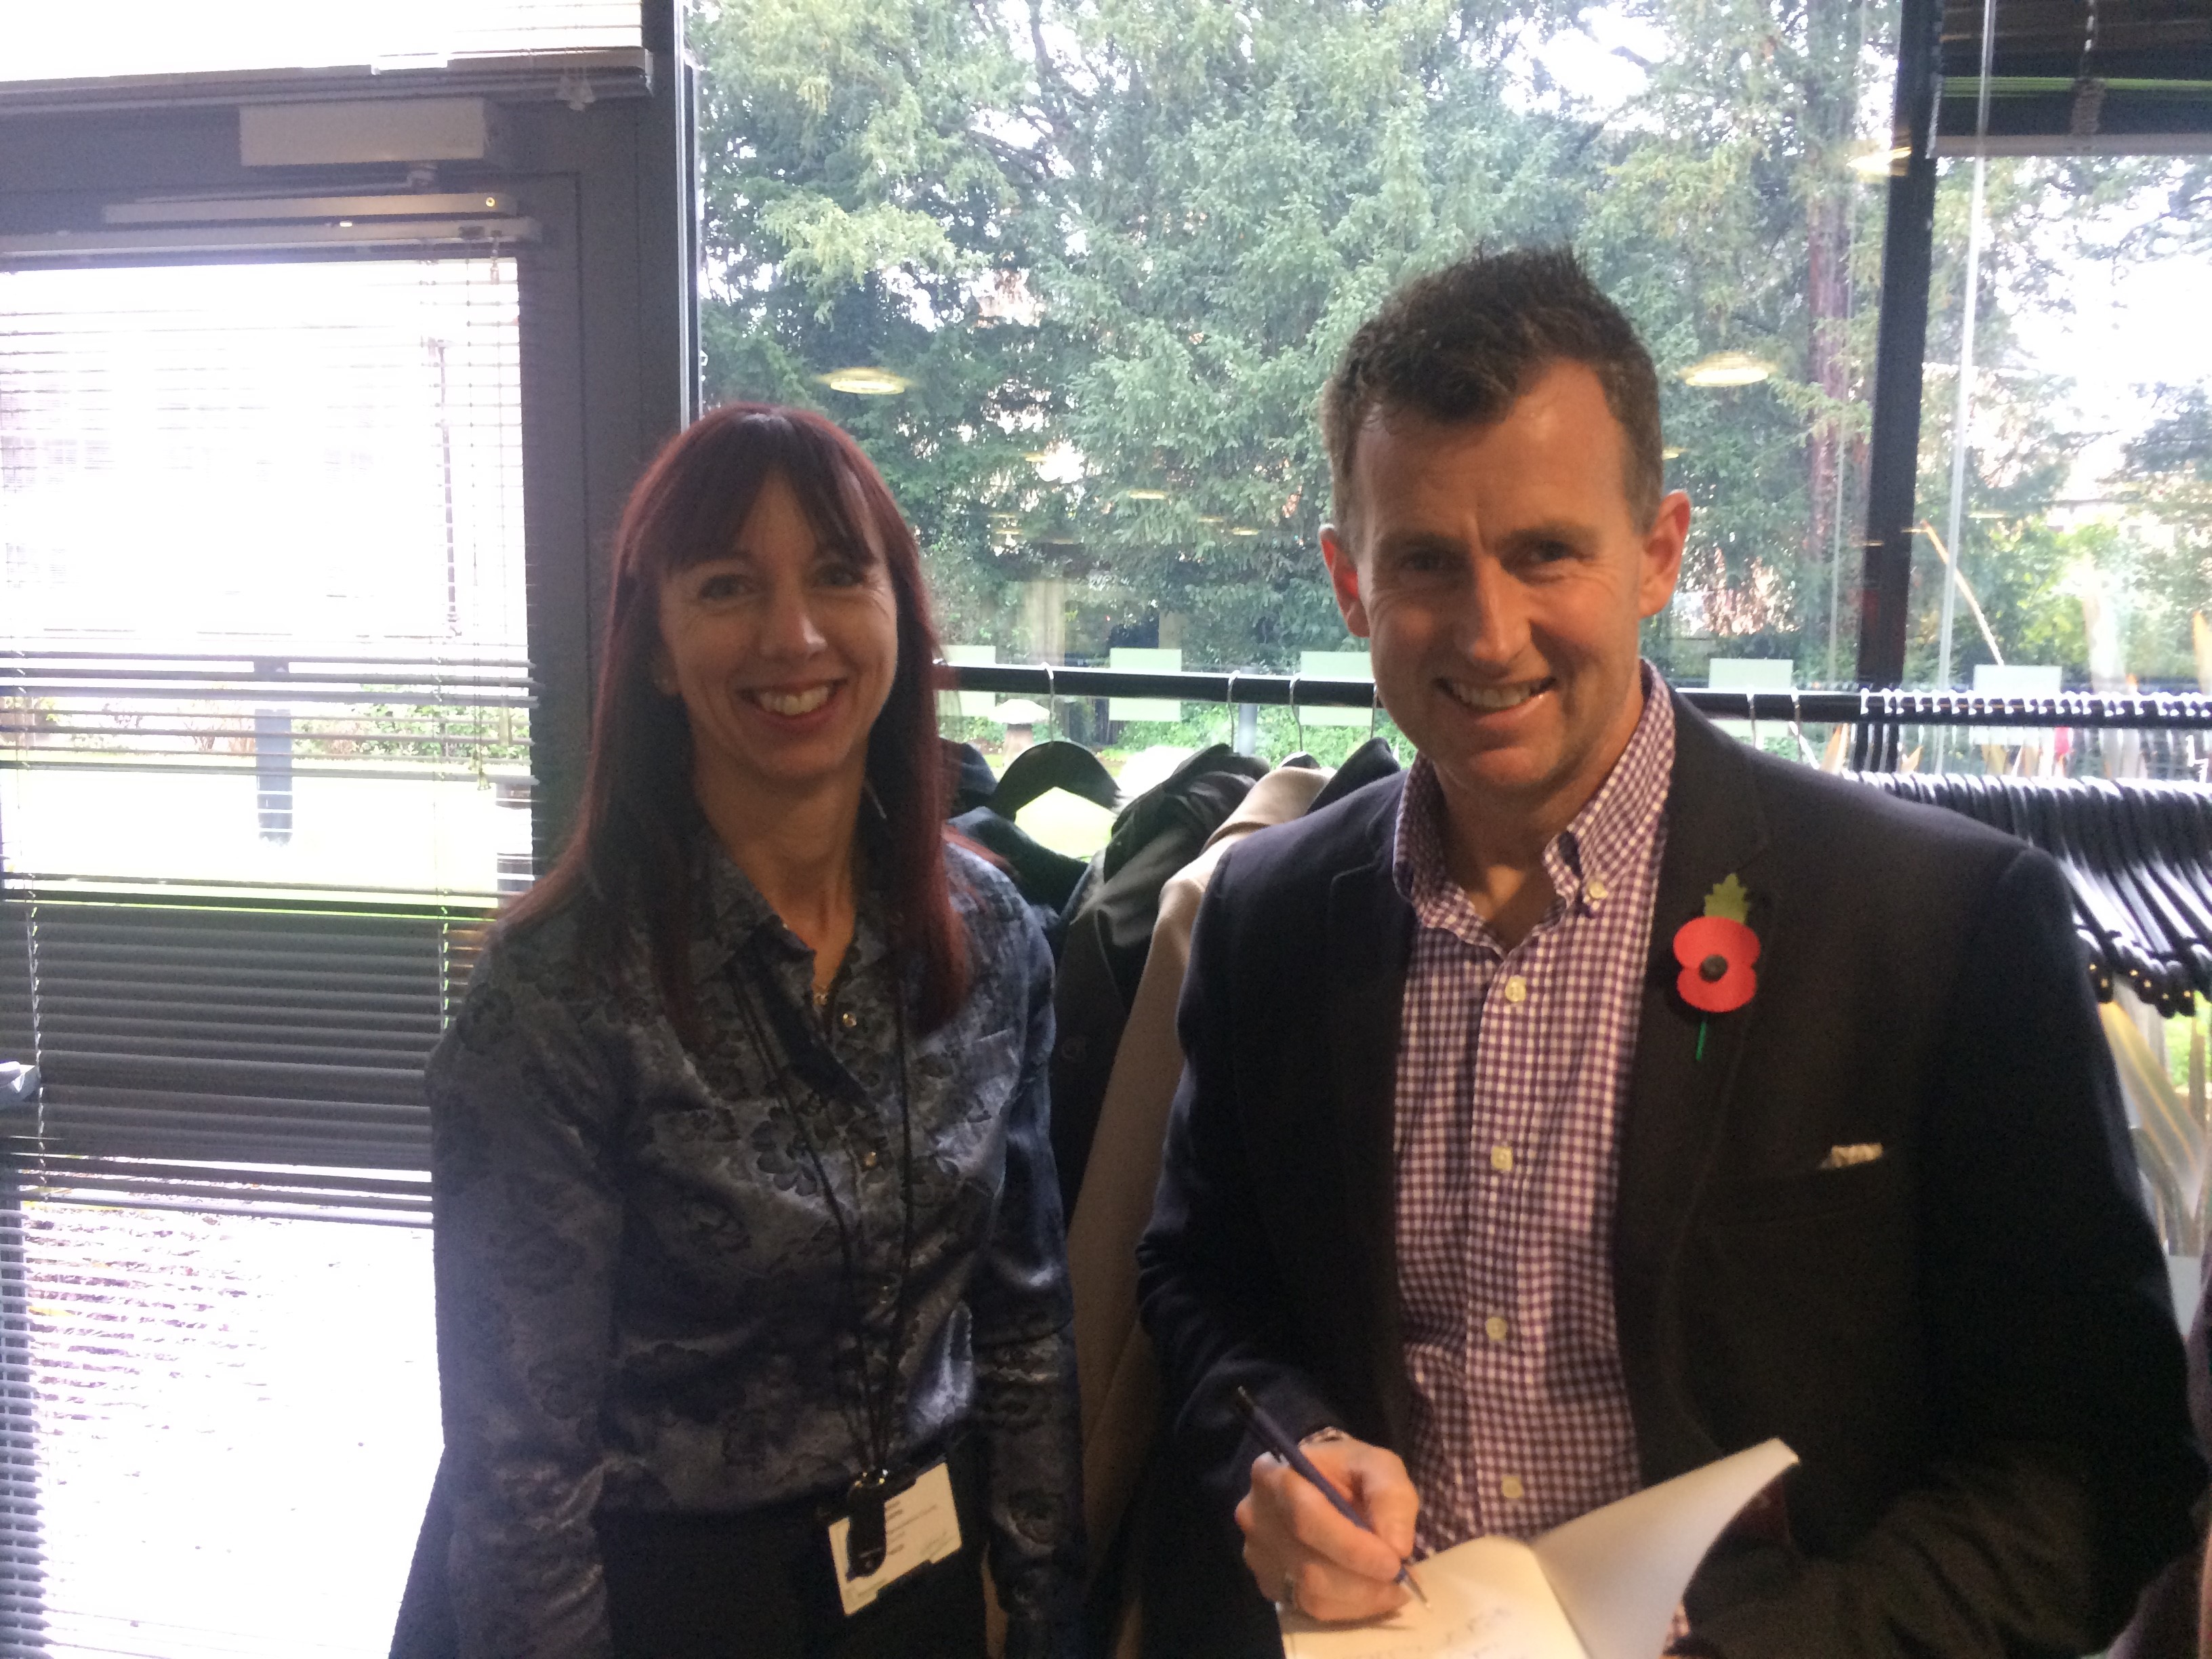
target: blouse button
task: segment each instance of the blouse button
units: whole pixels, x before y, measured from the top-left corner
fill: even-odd
[[[860,1167],[864,1170],[872,1170],[876,1167],[878,1161],[878,1152],[871,1149],[864,1152],[860,1159]]]
[[[849,1031],[854,1029],[857,1024],[856,1015],[851,1011],[848,1009],[840,1014],[840,1023],[844,1029]]]

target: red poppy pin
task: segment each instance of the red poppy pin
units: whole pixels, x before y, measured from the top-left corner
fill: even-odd
[[[1673,952],[1680,968],[1675,988],[1684,1001],[1708,1016],[1734,1012],[1749,1002],[1758,986],[1754,966],[1760,956],[1760,940],[1747,921],[1749,896],[1736,876],[1730,874],[1711,890],[1705,900],[1703,914],[1681,925],[1673,939]],[[1701,1022],[1698,1048],[1701,1059],[1705,1030]]]

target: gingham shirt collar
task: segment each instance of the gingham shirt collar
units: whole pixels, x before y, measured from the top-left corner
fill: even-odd
[[[1630,741],[1596,793],[1544,850],[1543,865],[1557,898],[1539,927],[1553,925],[1571,905],[1578,909],[1620,884],[1623,873],[1647,854],[1652,833],[1665,806],[1673,758],[1674,720],[1668,688],[1649,661],[1639,664],[1644,706]],[[1445,927],[1470,943],[1497,946],[1495,935],[1449,873],[1444,839],[1445,799],[1432,763],[1420,756],[1411,769],[1399,806],[1393,864],[1394,882],[1422,926]]]

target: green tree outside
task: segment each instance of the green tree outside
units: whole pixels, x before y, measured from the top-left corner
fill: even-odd
[[[1887,139],[1893,0],[1624,0],[1606,32],[1641,84],[1603,109],[1547,67],[1581,12],[1560,0],[698,0],[708,263],[702,325],[710,398],[759,397],[822,407],[870,449],[921,533],[951,641],[996,646],[1000,659],[1100,660],[1113,644],[1181,645],[1189,666],[1294,668],[1300,649],[1347,647],[1314,548],[1329,493],[1315,398],[1346,335],[1395,283],[1474,246],[1568,240],[1640,324],[1662,371],[1672,479],[1697,506],[1681,601],[1648,629],[1648,648],[1692,684],[1712,655],[1790,657],[1801,685],[1849,678],[1852,669],[1866,429],[1885,191],[1849,163]],[[2165,210],[2130,221],[2131,255],[2191,245],[2209,172],[2201,163],[1993,164],[1979,360],[2007,369],[1973,475],[1972,571],[2007,658],[2087,665],[2078,579],[2087,560],[2124,599],[2130,629],[2172,644],[2172,622],[2144,596],[2179,579],[2188,526],[2161,544],[2035,516],[2065,478],[2049,394],[2011,341],[2012,314],[2059,301],[2121,203],[2160,199]],[[1955,165],[1942,191],[1930,362],[1955,352],[1964,188]],[[1922,511],[1939,520],[1947,491],[1950,386],[1930,374]],[[1685,373],[1724,351],[1768,365],[1765,379],[1732,388],[1687,385]],[[1920,571],[1912,662],[1929,672],[1938,581]],[[847,368],[885,372],[904,388],[880,397],[836,391],[823,378]],[[1979,636],[1962,617],[1954,662],[1970,672]]]

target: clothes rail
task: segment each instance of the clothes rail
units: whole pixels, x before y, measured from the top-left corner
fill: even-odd
[[[1996,775],[1862,773],[1857,781],[1903,799],[1969,816],[2051,854],[2068,878],[2093,985],[2100,1000],[2110,1000],[2115,983],[2124,984],[2162,1014],[2189,1013],[2197,996],[2212,997],[2212,793],[2197,785],[2139,780],[2024,778]]]
[[[1770,722],[1870,726],[1988,726],[2155,730],[2212,730],[2212,698],[2198,694],[2064,694],[2051,697],[2008,697],[1887,690],[1835,691],[1739,690],[1687,687],[1676,689],[1694,707],[1709,716]],[[939,665],[939,684],[945,690],[1053,697],[1146,697],[1205,702],[1301,707],[1376,708],[1375,689],[1368,680],[1253,672],[1168,672],[1079,666]]]

